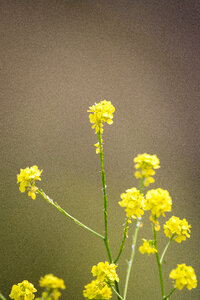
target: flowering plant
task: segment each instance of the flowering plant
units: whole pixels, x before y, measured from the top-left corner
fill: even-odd
[[[142,224],[142,218],[146,210],[150,212],[150,221],[152,228],[152,239],[147,240],[143,238],[139,250],[141,254],[155,255],[160,281],[161,294],[158,298],[164,300],[169,299],[176,290],[181,290],[185,287],[189,289],[196,288],[197,284],[196,276],[193,268],[184,264],[178,264],[177,268],[172,270],[169,275],[173,282],[172,290],[166,293],[164,286],[163,273],[163,263],[166,252],[170,244],[174,241],[180,243],[190,237],[190,229],[191,227],[185,219],[182,220],[173,215],[165,224],[163,229],[166,236],[169,239],[162,253],[159,254],[157,233],[160,229],[159,218],[165,217],[165,213],[171,212],[172,206],[172,199],[168,191],[161,188],[152,189],[145,192],[145,188],[155,181],[154,177],[155,171],[160,168],[160,161],[156,155],[151,155],[146,153],[137,155],[134,159],[135,167],[135,176],[139,181],[138,188],[131,187],[121,194],[119,204],[125,211],[124,232],[117,256],[113,259],[108,237],[108,226],[107,195],[104,165],[103,140],[104,123],[111,125],[113,122],[113,116],[115,109],[110,101],[103,100],[88,108],[89,118],[93,128],[98,137],[98,141],[95,145],[96,151],[100,158],[102,186],[103,190],[104,214],[104,235],[100,234],[73,217],[55,202],[41,189],[36,185],[36,181],[41,181],[42,170],[39,170],[37,166],[28,167],[20,170],[20,174],[17,175],[17,183],[20,184],[19,189],[22,193],[28,190],[28,194],[33,200],[38,195],[42,196],[47,202],[58,210],[68,218],[91,233],[104,242],[106,251],[108,256],[108,261],[100,262],[91,268],[92,275],[97,278],[85,285],[82,296],[86,299],[91,299],[108,300],[115,294],[118,300],[126,300],[130,275],[135,255],[138,232]],[[42,293],[41,297],[36,298],[38,300],[57,300],[61,295],[60,290],[65,288],[64,281],[51,274],[48,274],[41,278],[39,283],[41,287],[45,289]],[[129,227],[135,224],[135,228],[132,239],[132,244],[130,256],[127,267],[127,270],[123,292],[119,291],[123,288],[119,287],[119,278],[116,271],[119,259],[123,251],[128,233]],[[35,298],[35,292],[37,292],[32,283],[26,280],[13,286],[10,294],[10,298],[16,300],[31,300]],[[0,299],[5,300],[4,296],[0,293]]]

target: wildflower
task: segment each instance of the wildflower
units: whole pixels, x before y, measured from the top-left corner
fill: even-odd
[[[157,251],[155,247],[154,246],[153,241],[144,239],[142,239],[143,241],[143,245],[139,247],[139,250],[142,254],[147,253],[148,255],[151,254],[155,254]]]
[[[93,275],[93,276],[97,276],[97,280],[101,281],[101,282],[105,281],[105,282],[110,284],[114,282],[115,281],[119,281],[119,279],[116,273],[116,270],[115,270],[117,266],[114,264],[109,264],[106,260],[105,263],[101,262],[96,265],[98,266],[93,266],[91,271]]]
[[[34,285],[26,280],[23,281],[23,282],[16,284],[18,285],[13,285],[11,292],[9,296],[11,299],[18,300],[33,300],[35,297],[34,293],[37,291],[34,287]]]
[[[121,207],[126,207],[126,210],[125,208],[127,218],[137,218],[141,217],[144,213],[143,208],[144,210],[144,200],[143,196],[140,192],[140,191],[135,188],[131,188],[126,190],[126,193],[122,193],[120,196],[122,200],[118,202]]]
[[[89,115],[90,123],[94,124],[92,126],[93,130],[95,127],[95,133],[103,133],[103,123],[105,122],[110,125],[113,123],[113,114],[115,111],[115,107],[110,103],[112,102],[104,100],[97,103],[96,102],[93,106],[89,107],[89,110],[87,111],[92,113],[90,114]]]
[[[111,298],[112,294],[111,288],[104,282],[97,280],[93,280],[93,281],[85,286],[85,291],[84,289],[83,294],[84,298],[88,299],[103,300],[108,300]]]
[[[35,185],[35,181],[37,180],[41,181],[41,179],[40,177],[43,170],[39,170],[37,166],[35,165],[30,168],[28,167],[24,169],[20,169],[20,174],[17,175],[17,183],[20,183],[20,187],[19,188],[20,192],[24,193],[27,188],[28,192],[28,196],[31,196],[32,200],[36,198],[37,189],[38,189]]]
[[[100,146],[98,141],[96,144],[93,145],[96,147],[96,154],[99,154],[100,152]],[[103,140],[101,137],[101,148],[103,148],[102,142],[103,144]]]
[[[177,217],[173,216],[165,223],[164,228],[164,232],[166,236],[170,238],[173,236],[174,236],[174,240],[179,243],[180,243],[185,240],[186,240],[187,236],[189,239],[190,235],[190,231],[191,225],[189,225],[185,218],[182,220]]]
[[[41,277],[39,283],[40,287],[43,287],[49,289],[66,289],[63,279],[60,279],[54,276],[52,275],[54,274],[48,274],[43,277]]]
[[[153,177],[151,176],[155,175],[155,173],[154,169],[156,169],[160,168],[159,164],[161,163],[156,155],[150,155],[146,153],[143,154],[138,154],[138,156],[134,158],[135,168],[137,170],[135,173],[135,177],[138,178],[144,178],[144,185],[147,186],[155,181]]]
[[[164,190],[160,188],[156,189],[153,189],[148,191],[145,198],[145,204],[144,202],[145,208],[145,210],[151,210],[152,216],[159,217],[160,217],[161,213],[164,217],[165,216],[164,212],[168,212],[171,211],[172,200],[167,190]]]
[[[174,280],[174,287],[180,289],[178,290],[182,290],[185,285],[189,291],[190,290],[197,287],[197,281],[196,276],[194,270],[191,266],[187,266],[184,264],[178,264],[176,269],[174,269],[170,272],[169,277]]]

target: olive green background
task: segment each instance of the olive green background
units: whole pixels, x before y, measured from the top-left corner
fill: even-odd
[[[200,199],[199,195],[200,159],[199,115],[200,110],[199,87],[200,63],[199,59],[200,39],[200,6],[199,1],[66,1],[8,1],[0,1],[1,47],[1,86],[0,90],[1,108],[1,155],[0,268],[0,289],[7,298],[12,285],[26,279],[38,286],[39,277],[51,272],[64,280],[67,287],[61,299],[82,299],[83,286],[92,280],[91,266],[107,259],[103,242],[67,219],[38,196],[34,202],[26,193],[21,194],[16,183],[16,175],[20,169],[37,164],[43,171],[40,187],[72,215],[102,234],[104,230],[103,209],[99,158],[96,154],[93,144],[97,142],[97,137],[90,125],[87,110],[89,106],[103,99],[111,100],[116,109],[113,126],[105,126],[104,137],[105,166],[107,182],[109,222],[109,236],[113,257],[117,254],[122,236],[125,212],[118,204],[121,194],[125,189],[139,185],[134,176],[133,158],[139,153],[157,154],[161,162],[161,168],[156,173],[156,181],[150,188],[160,187],[168,190],[173,200],[173,211],[161,220],[161,224],[172,215],[187,219],[192,226],[191,238],[185,242],[171,245],[166,256],[166,263],[163,267],[166,291],[170,292],[171,284],[167,274],[180,263],[194,266],[198,279],[200,274],[199,244],[199,233]],[[155,256],[141,255],[137,250],[130,280],[128,299],[161,299]],[[123,288],[128,257],[130,256],[131,228],[125,250],[119,261],[118,273],[120,277],[120,287]],[[200,299],[200,287],[190,292],[186,289],[176,292],[170,299]],[[138,246],[143,238],[152,238],[147,212],[139,233]],[[163,249],[168,239],[159,231],[159,249]]]

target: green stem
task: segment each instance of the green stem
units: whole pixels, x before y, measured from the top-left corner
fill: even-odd
[[[127,237],[128,227],[128,219],[129,221],[128,217],[125,221],[124,232],[123,238],[121,243],[119,252],[115,260],[114,261],[115,264],[118,260],[124,248],[124,245]]]
[[[88,227],[73,217],[69,214],[56,203],[47,195],[41,190],[37,190],[37,193],[41,195],[47,202],[59,210],[59,211],[70,219],[72,220],[78,225],[89,231],[94,234],[100,238],[104,240],[104,237],[100,234]]]
[[[173,288],[170,293],[166,296],[165,295],[164,300],[170,299],[168,298],[173,294],[176,289],[177,288]]]
[[[137,219],[136,221],[135,230],[133,235],[132,246],[131,256],[129,261],[128,264],[127,272],[125,281],[124,294],[123,296],[124,300],[126,300],[126,298],[128,286],[130,275],[131,270],[132,266],[135,253],[136,244],[138,232],[140,224],[140,221]]]
[[[159,257],[158,252],[156,252],[155,255],[156,255],[156,259],[158,267],[159,272],[160,284],[161,288],[162,298],[165,299],[164,286],[162,272],[162,267]],[[154,245],[157,251],[157,236],[155,228],[155,226],[153,226],[154,240]]]
[[[175,236],[175,234],[173,235],[172,236],[166,245],[161,256],[160,260],[160,264],[162,264],[164,257],[169,246]]]
[[[1,293],[0,291],[0,300],[6,300],[6,299]]]
[[[107,211],[107,198],[106,187],[105,174],[103,160],[103,154],[102,143],[101,141],[102,135],[99,130],[98,135],[99,145],[100,153],[101,171],[102,183],[104,199],[104,216],[105,230],[104,241],[108,255],[111,264],[113,261],[109,245],[108,236]]]
[[[123,300],[124,300],[120,295],[115,289],[114,287],[110,285],[110,287],[114,293],[118,296],[118,299]]]

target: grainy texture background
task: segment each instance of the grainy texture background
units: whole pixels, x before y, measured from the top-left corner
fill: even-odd
[[[138,184],[134,176],[133,157],[140,153],[158,154],[162,168],[157,171],[156,182],[151,188],[161,187],[168,189],[173,199],[173,210],[166,218],[175,215],[188,220],[192,225],[192,234],[189,240],[181,244],[172,244],[166,256],[167,264],[163,267],[167,292],[172,287],[168,275],[170,270],[183,262],[194,267],[199,279],[199,249],[200,245],[199,232],[200,200],[199,202],[200,156],[199,114],[200,110],[199,91],[200,65],[199,55],[200,43],[200,1],[59,1],[0,1],[1,57],[0,95],[1,105],[1,158],[0,265],[0,289],[7,297],[12,285],[26,279],[34,283],[37,289],[39,277],[49,272],[65,280],[67,288],[61,299],[82,299],[82,288],[92,279],[90,272],[92,265],[107,259],[103,243],[68,220],[38,196],[35,201],[20,193],[16,184],[16,175],[20,169],[35,164],[44,169],[40,186],[67,211],[91,227],[103,234],[103,203],[100,174],[100,164],[93,145],[98,140],[89,123],[87,110],[90,105],[103,99],[111,100],[116,108],[113,125],[105,128],[104,135],[105,167],[108,187],[109,229],[111,248],[115,257],[123,233],[124,211],[119,206],[120,195],[125,189]],[[154,257],[141,256],[137,251],[130,281],[129,299],[161,299],[157,268]],[[120,287],[123,287],[127,261],[130,254],[131,230],[128,241],[118,269],[120,277]],[[172,299],[200,299],[200,289],[185,291],[175,293]],[[139,234],[139,246],[141,238],[152,238],[146,213],[143,227]],[[159,248],[163,248],[167,240],[160,232]]]

